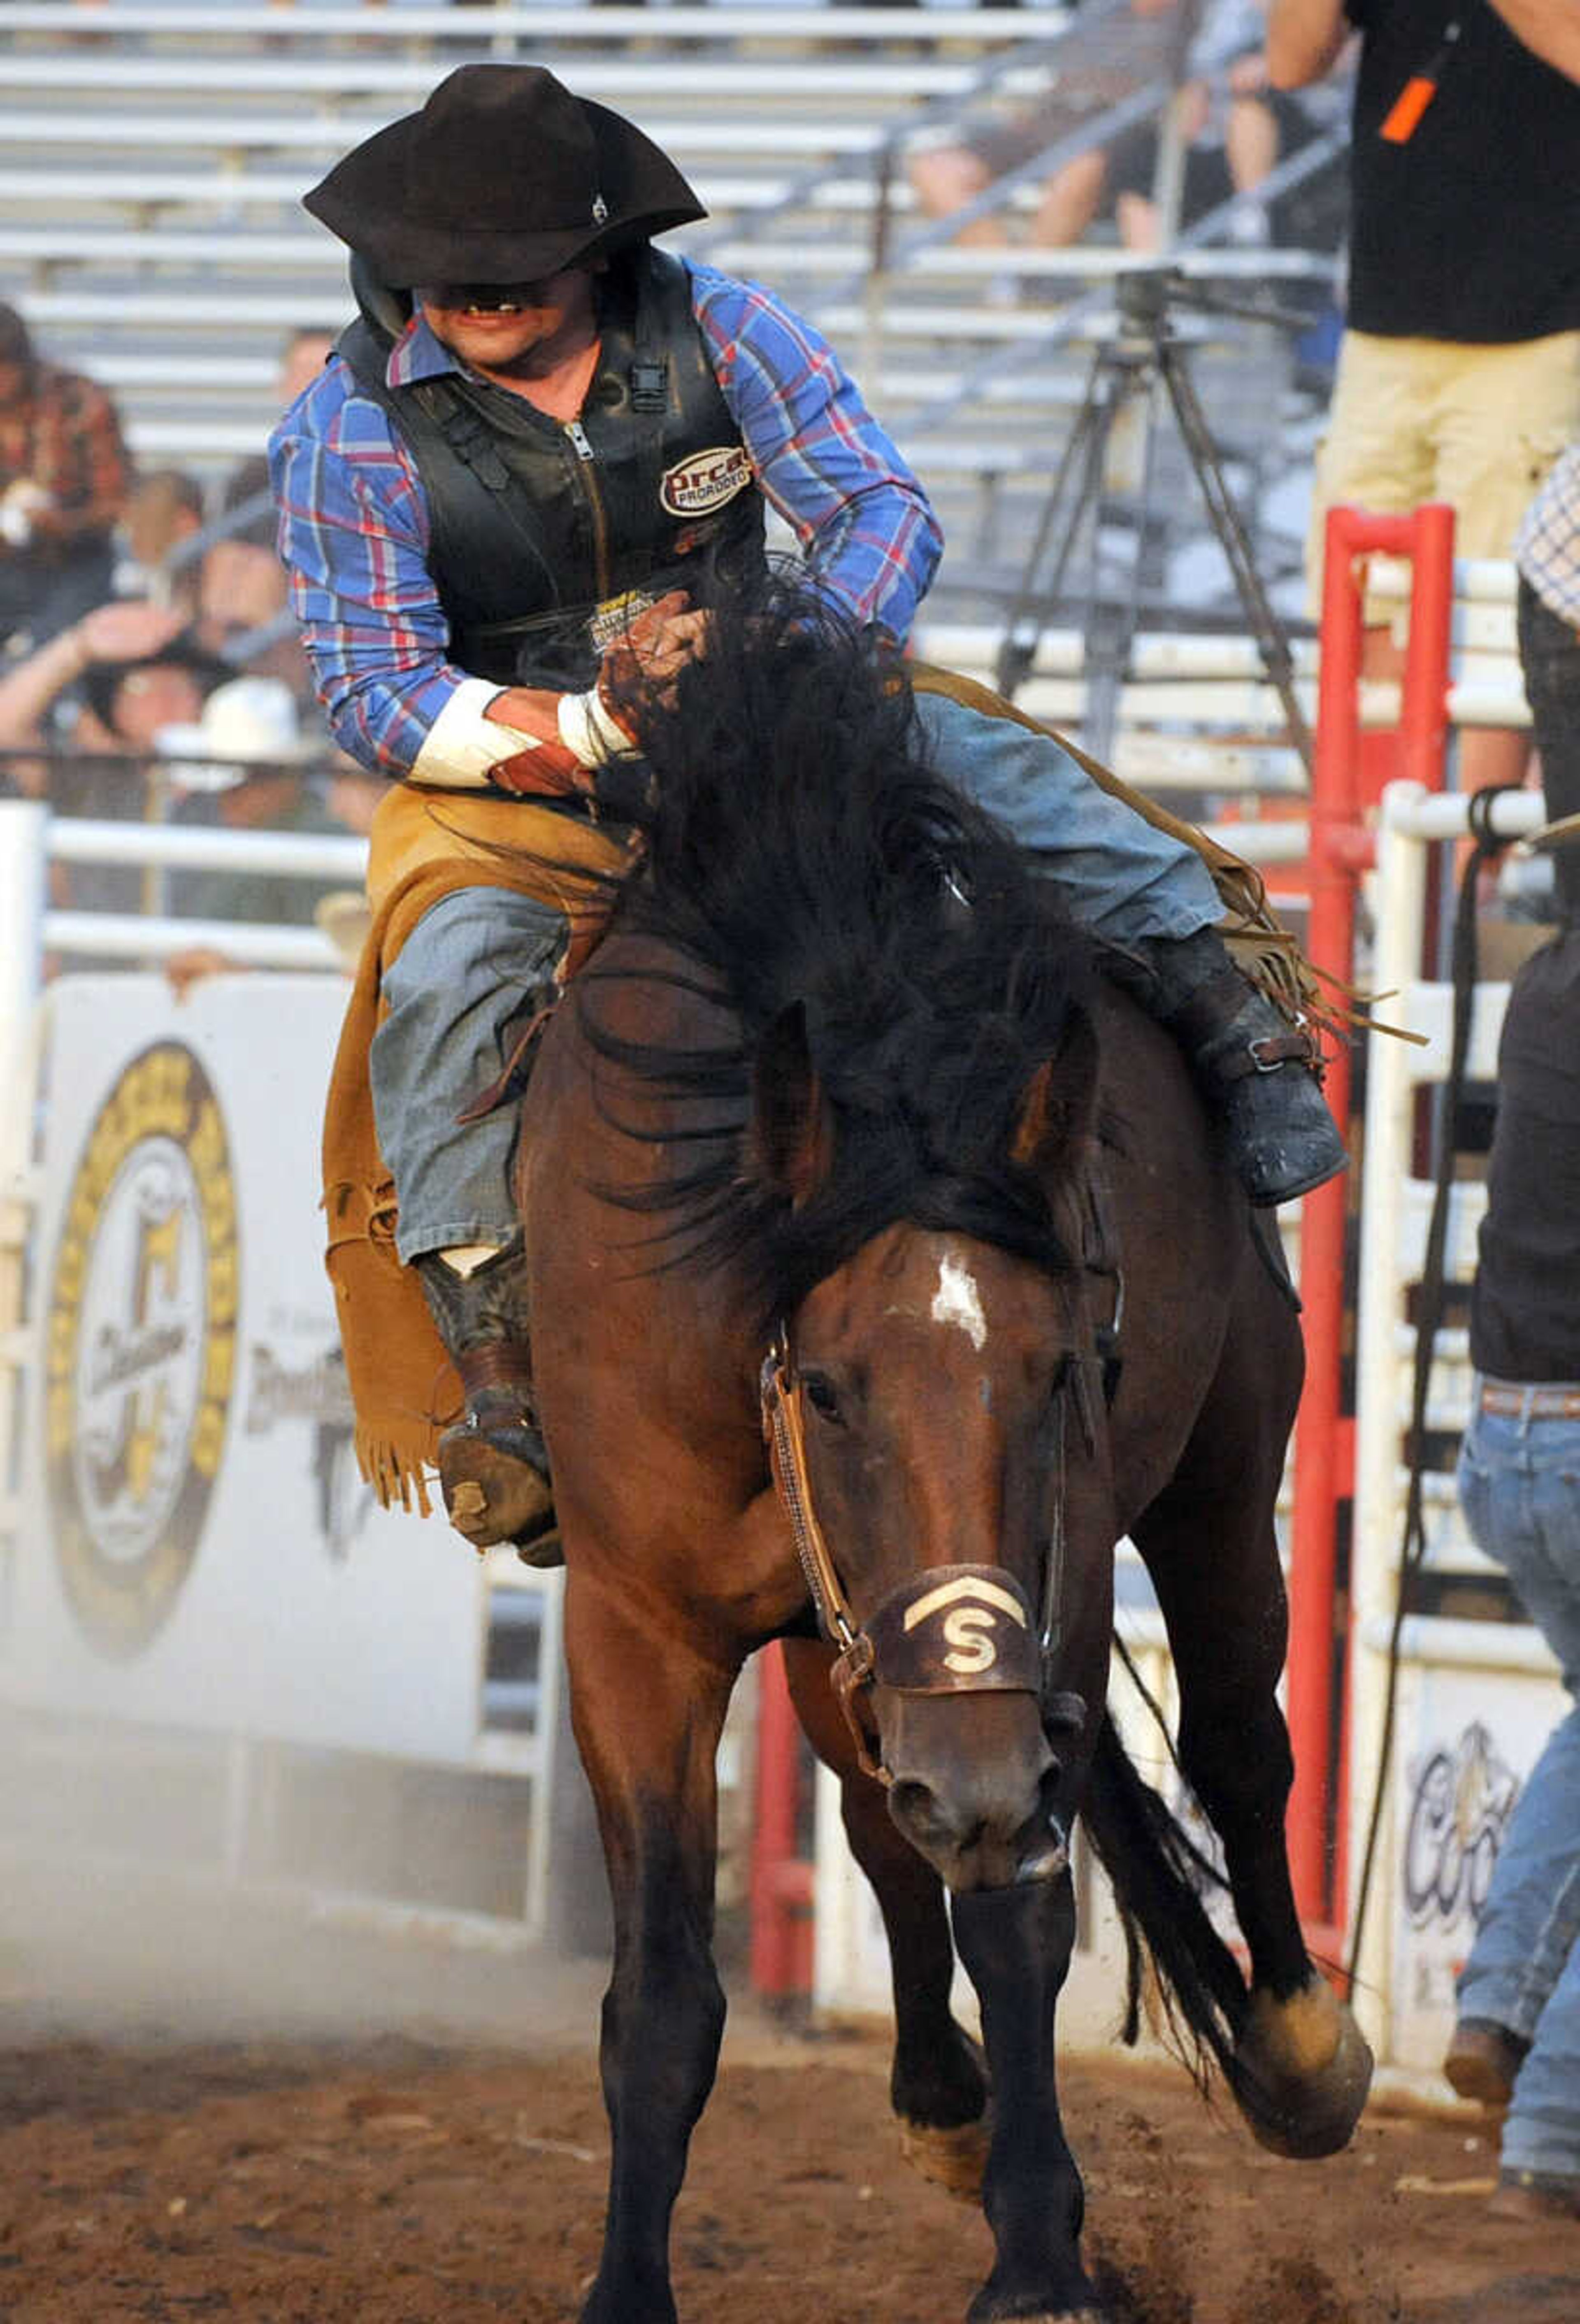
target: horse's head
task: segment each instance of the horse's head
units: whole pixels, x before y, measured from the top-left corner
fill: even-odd
[[[1095,1344],[1079,1278],[976,1235],[897,1222],[877,1232],[805,1293],[764,1364],[763,1403],[777,1480],[824,1630],[841,1651],[833,1674],[870,1769],[887,1784],[894,1821],[954,1891],[1052,1877],[1065,1866],[1073,1774],[1089,1751],[1102,1696],[1112,1591]],[[839,1176],[837,1127],[806,1058],[798,1068],[779,1050],[771,1100],[759,1081],[758,1140],[793,1200],[813,1205]],[[1089,1031],[1080,1018],[1060,1055],[1033,1076],[1015,1133],[1022,1164],[1060,1183],[1094,1084]]]

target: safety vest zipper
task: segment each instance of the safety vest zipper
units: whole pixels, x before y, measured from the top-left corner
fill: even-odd
[[[607,515],[598,481],[595,450],[578,420],[574,418],[563,423],[564,430],[575,454],[592,521],[594,557],[598,598],[602,601],[611,595]]]

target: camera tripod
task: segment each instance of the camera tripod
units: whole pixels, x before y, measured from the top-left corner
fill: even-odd
[[[1082,403],[1041,512],[1032,549],[1007,616],[997,669],[997,689],[1010,699],[1028,675],[1087,516],[1092,516],[1092,579],[1083,625],[1083,658],[1087,685],[1085,744],[1099,760],[1110,757],[1121,686],[1127,670],[1136,630],[1145,516],[1152,502],[1156,435],[1148,419],[1131,589],[1107,599],[1099,586],[1098,523],[1111,437],[1119,415],[1134,400],[1162,384],[1269,681],[1280,698],[1291,742],[1309,773],[1312,758],[1311,733],[1297,694],[1289,637],[1262,584],[1246,530],[1233,499],[1180,344],[1171,327],[1170,302],[1190,305],[1199,312],[1231,316],[1304,331],[1309,318],[1264,305],[1237,304],[1204,291],[1172,267],[1130,271],[1116,278],[1121,331],[1094,356]]]

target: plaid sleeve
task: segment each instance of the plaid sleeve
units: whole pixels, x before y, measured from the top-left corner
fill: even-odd
[[[1527,511],[1516,536],[1513,553],[1518,567],[1539,597],[1557,617],[1580,632],[1580,443],[1575,443],[1561,455]]]
[[[269,441],[270,471],[278,510],[280,550],[289,573],[292,604],[330,728],[339,745],[372,770],[399,777],[410,770],[433,724],[464,677],[448,659],[449,627],[427,567],[429,514],[414,464],[377,404],[356,392],[347,366],[335,361],[287,413]]]
[[[879,623],[901,641],[907,634],[942,552],[942,531],[926,495],[821,334],[763,290],[690,263],[694,309],[725,401],[736,420],[765,496],[793,528],[816,583],[863,623]]]

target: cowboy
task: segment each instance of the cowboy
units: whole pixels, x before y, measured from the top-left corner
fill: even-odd
[[[322,376],[285,415],[270,444],[282,553],[318,692],[337,742],[371,769],[455,793],[519,795],[585,817],[631,766],[609,668],[633,654],[656,683],[705,645],[707,605],[763,569],[766,504],[795,532],[809,581],[850,618],[903,642],[936,566],[942,538],[924,494],[819,333],[761,288],[654,249],[654,236],[706,214],[674,163],[634,125],[534,67],[476,63],[449,74],[423,106],[356,146],[306,198],[307,208],[348,244],[359,312]],[[547,1457],[531,1413],[526,1258],[510,1195],[510,1111],[458,1122],[479,1087],[498,1078],[510,1021],[565,963],[566,917],[542,899],[488,886],[448,894],[424,915],[384,976],[370,1067],[379,1139],[399,1197],[399,1258],[415,1268],[466,1396],[466,1417],[437,1447],[451,1518],[476,1545],[528,1538],[552,1523]],[[1315,1051],[1240,975],[1213,930],[1224,908],[1199,856],[1108,796],[1051,736],[942,692],[917,702],[933,760],[1042,854],[1078,916],[1126,954],[1218,1101],[1231,1156],[1253,1203],[1289,1200],[1345,1167],[1345,1149],[1306,1065]]]

